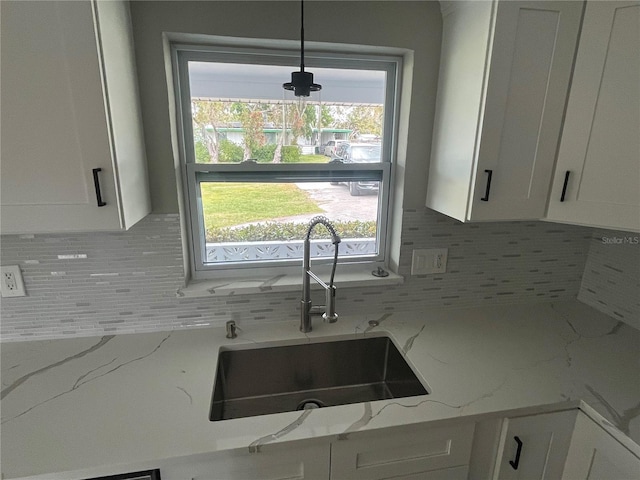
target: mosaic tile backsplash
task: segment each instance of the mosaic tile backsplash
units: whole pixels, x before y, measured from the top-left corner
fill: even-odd
[[[640,234],[607,230],[598,230],[593,233],[578,299],[587,304],[640,330]]]
[[[2,299],[0,333],[5,341],[165,330],[222,324],[232,318],[241,324],[298,319],[299,293],[269,293],[228,297],[178,298],[175,292],[184,284],[179,221],[178,215],[151,215],[127,232],[2,236],[1,261],[3,265],[19,264],[22,270],[28,297]],[[630,317],[638,308],[637,302],[627,310],[612,306],[619,304],[602,298],[610,292],[597,282],[582,281],[586,263],[605,276],[608,272],[605,259],[595,263],[587,252],[595,246],[592,229],[541,222],[514,222],[463,224],[432,211],[425,209],[404,211],[400,274],[406,275],[405,283],[394,287],[339,289],[337,302],[341,316],[356,312],[378,314],[382,311],[426,309],[431,306],[469,306],[484,303],[513,303],[590,295],[611,305],[611,313]],[[448,247],[447,274],[410,276],[411,255],[413,248]],[[628,292],[616,290],[615,297],[634,293],[631,287]],[[601,253],[607,258],[610,249]]]

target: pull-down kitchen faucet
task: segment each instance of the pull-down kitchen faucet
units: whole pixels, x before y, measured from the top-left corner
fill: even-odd
[[[312,331],[311,318],[312,315],[322,315],[323,319],[330,323],[337,322],[338,316],[335,311],[335,298],[336,288],[334,284],[334,279],[338,256],[338,250],[341,240],[330,221],[325,216],[316,216],[310,222],[304,240],[303,269],[303,285],[301,305],[301,317],[300,330],[305,333]],[[310,238],[312,231],[317,224],[322,224],[328,229],[331,235],[333,244],[335,248],[332,269],[329,283],[328,285],[312,272],[310,268]],[[310,279],[312,278],[325,289],[326,295],[326,305],[316,306],[312,306],[310,291]]]

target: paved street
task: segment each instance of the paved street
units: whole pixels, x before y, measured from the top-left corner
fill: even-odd
[[[327,183],[297,183],[298,187],[308,192],[310,196],[318,205],[324,211],[324,215],[333,221],[350,221],[355,220],[368,221],[377,219],[377,211],[378,195],[350,196],[348,184],[330,185]],[[314,214],[291,217],[285,217],[277,219],[279,221],[295,221],[306,222],[316,215]]]

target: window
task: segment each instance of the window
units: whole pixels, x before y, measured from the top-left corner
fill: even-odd
[[[341,236],[340,263],[384,262],[386,254],[395,124],[396,88],[400,59],[393,57],[354,56],[345,54],[306,54],[305,66],[324,88],[306,98],[299,98],[281,87],[298,68],[299,51],[251,51],[243,49],[208,49],[176,45],[173,50],[179,99],[183,180],[190,236],[192,272],[196,278],[206,278],[211,271],[249,268],[299,266],[302,255],[302,240],[309,220],[316,215],[326,215]],[[333,251],[328,232],[319,227],[312,238],[312,256],[332,260]]]

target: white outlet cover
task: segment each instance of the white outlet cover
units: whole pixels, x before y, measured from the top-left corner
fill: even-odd
[[[0,292],[2,297],[19,297],[26,296],[25,287],[19,265],[14,265],[10,266],[0,266]],[[7,276],[12,276],[12,282],[8,282]]]
[[[446,273],[446,268],[448,252],[448,248],[440,248],[436,249],[413,249],[411,273],[413,275],[427,274],[442,273]]]

